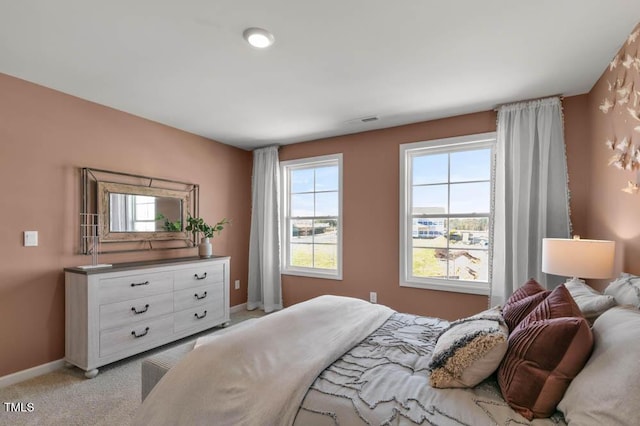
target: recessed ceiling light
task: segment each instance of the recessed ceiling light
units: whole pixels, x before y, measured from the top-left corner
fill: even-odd
[[[264,29],[260,28],[253,27],[247,29],[243,32],[243,36],[248,43],[252,46],[258,48],[266,48],[270,46],[274,43],[274,36],[268,31]]]

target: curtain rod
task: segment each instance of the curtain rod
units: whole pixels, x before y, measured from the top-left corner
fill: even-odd
[[[556,97],[560,99],[561,101],[564,100],[565,96],[560,94],[559,94],[547,96],[542,97],[532,98],[516,101],[499,104],[492,110],[497,112],[501,107],[514,104],[530,102],[546,99],[548,99]]]

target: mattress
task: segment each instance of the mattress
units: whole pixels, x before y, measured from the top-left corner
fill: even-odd
[[[141,400],[143,401],[164,375],[188,353],[193,349],[195,342],[194,340],[188,342],[164,351],[147,358],[142,361],[141,370]]]

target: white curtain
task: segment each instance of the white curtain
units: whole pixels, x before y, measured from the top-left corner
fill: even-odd
[[[490,306],[502,304],[513,292],[530,278],[534,278],[549,289],[562,280],[558,277],[548,277],[541,272],[541,255],[542,239],[546,237],[569,238],[570,232],[568,179],[563,131],[562,109],[560,99],[557,97],[502,106],[498,112],[494,232],[494,246]]]
[[[128,211],[126,195],[124,194],[110,194],[109,206],[110,206],[110,231],[123,232],[130,231],[133,227],[132,218]]]
[[[259,308],[268,313],[282,308],[282,299],[280,265],[279,236],[278,194],[279,186],[279,170],[278,147],[274,146],[253,150],[252,204],[252,214],[250,236],[249,259],[248,292],[247,309],[251,310]]]

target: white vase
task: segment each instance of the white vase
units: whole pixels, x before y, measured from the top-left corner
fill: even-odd
[[[199,256],[202,258],[209,258],[213,256],[211,239],[207,237],[202,237],[201,242],[198,247],[199,251]]]

